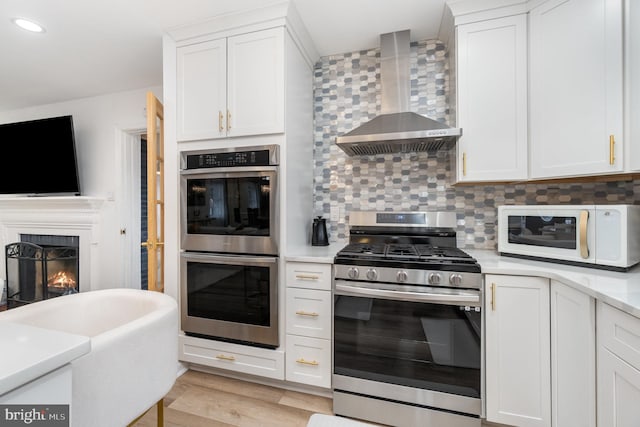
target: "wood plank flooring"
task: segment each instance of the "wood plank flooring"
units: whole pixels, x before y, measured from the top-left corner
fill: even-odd
[[[279,388],[197,371],[189,370],[178,378],[173,387],[164,399],[164,413],[165,427],[305,427],[310,416],[314,413],[332,414],[332,399],[323,397]],[[133,427],[156,427],[156,409],[154,405]],[[501,425],[482,421],[482,427],[501,427]]]
[[[174,386],[164,399],[164,411],[165,427],[227,427],[231,426],[252,427],[304,427],[313,413],[332,414],[332,400],[329,398],[302,393],[201,372],[189,370],[178,378]],[[134,427],[156,427],[156,411],[155,406],[136,423]]]

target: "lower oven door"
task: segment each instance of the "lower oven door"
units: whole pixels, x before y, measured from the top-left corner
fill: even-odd
[[[270,348],[279,347],[278,330],[278,257],[260,257],[245,255],[221,255],[209,253],[182,252],[181,257],[181,327],[187,335],[197,336]]]
[[[397,402],[411,414],[405,425],[410,425],[418,419],[431,422],[443,420],[442,415],[448,412],[454,418],[460,418],[460,424],[445,417],[447,425],[475,425],[482,413],[481,385],[482,381],[482,325],[481,292],[474,290],[440,290],[436,288],[387,285],[335,280],[334,305],[334,409],[336,413],[358,406],[365,408],[361,413],[341,414],[399,425],[404,424],[398,419],[397,406],[389,407],[390,402]],[[417,408],[424,408],[423,415]]]

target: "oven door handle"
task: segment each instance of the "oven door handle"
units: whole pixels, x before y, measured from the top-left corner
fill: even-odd
[[[246,255],[240,254],[226,254],[222,255],[214,253],[196,252],[182,252],[181,257],[188,261],[216,263],[226,264],[247,265],[272,264],[278,264],[278,257]]]
[[[374,288],[369,286],[365,287],[342,284],[337,281],[335,283],[335,290],[337,295],[354,296],[366,296],[374,298],[392,299],[415,302],[426,302],[439,304],[454,305],[481,306],[481,296],[479,291],[454,291],[445,293],[443,292],[422,292],[394,290]]]

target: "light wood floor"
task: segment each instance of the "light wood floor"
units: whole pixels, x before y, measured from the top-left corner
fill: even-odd
[[[310,416],[314,413],[332,414],[332,399],[324,397],[254,383],[212,374],[189,370],[178,378],[175,384],[164,400],[164,411],[165,427],[228,427],[232,426],[251,427],[305,427]],[[156,408],[154,407],[131,427],[156,427]],[[482,427],[507,427],[483,421]]]
[[[165,427],[226,427],[231,426],[254,427],[304,427],[313,412],[332,414],[332,399],[229,378],[190,370],[177,379],[174,386],[164,399],[164,411]],[[155,406],[133,426],[138,427],[156,427],[156,411]]]

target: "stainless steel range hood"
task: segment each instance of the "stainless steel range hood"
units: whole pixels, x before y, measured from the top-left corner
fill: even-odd
[[[379,116],[343,135],[336,138],[336,144],[349,155],[368,155],[401,152],[412,152],[445,150],[451,148],[462,133],[461,129],[449,127],[437,121],[409,111],[410,89],[410,31],[407,30],[380,35],[381,112]]]

